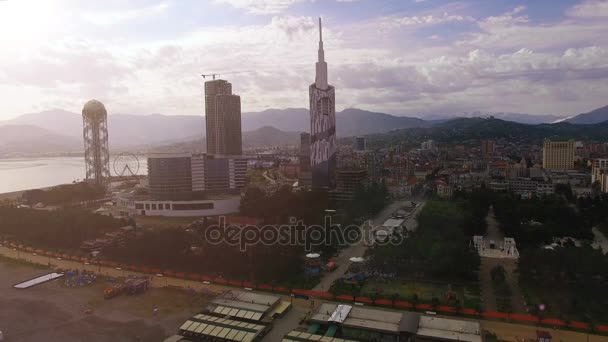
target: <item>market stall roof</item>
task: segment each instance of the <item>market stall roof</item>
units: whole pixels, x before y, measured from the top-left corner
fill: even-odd
[[[312,334],[306,332],[296,331],[295,330],[284,336],[281,342],[306,342],[310,341],[331,342],[354,342],[356,341],[339,338],[327,336]]]
[[[182,324],[179,329],[181,334],[187,337],[191,336],[199,338],[208,338],[212,337],[219,338],[229,341],[249,342],[254,340],[266,327],[263,325],[255,324],[201,314],[191,318]]]

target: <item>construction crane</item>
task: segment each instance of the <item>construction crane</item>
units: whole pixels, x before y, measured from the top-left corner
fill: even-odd
[[[214,73],[208,74],[201,74],[201,75],[203,78],[212,77],[213,80],[215,80],[217,75],[218,78],[221,74],[222,75],[236,74],[247,73],[251,71],[235,71],[233,72]]]

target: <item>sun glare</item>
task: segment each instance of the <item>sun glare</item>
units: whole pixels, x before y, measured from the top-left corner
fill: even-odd
[[[20,45],[36,43],[44,40],[50,29],[53,19],[56,14],[56,2],[52,1],[16,0],[0,0],[0,41],[3,43],[8,43]]]

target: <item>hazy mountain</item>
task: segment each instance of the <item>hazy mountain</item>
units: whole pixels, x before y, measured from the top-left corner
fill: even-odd
[[[572,139],[586,141],[608,142],[608,121],[596,124],[573,124],[566,122],[547,124],[530,125],[492,118],[458,118],[426,128],[414,128],[397,130],[382,134],[370,135],[368,141],[372,148],[398,144],[413,147],[420,147],[420,142],[429,139],[448,144],[463,143],[475,143],[482,139],[504,139],[511,142],[520,142],[540,144],[544,138],[565,139]]]
[[[388,114],[372,112],[354,108],[349,108],[337,113],[336,114],[336,125],[337,135],[341,137],[345,137],[386,132],[396,129],[419,127],[425,127],[430,126],[430,123],[418,118],[393,116]]]
[[[300,142],[300,132],[288,131],[283,131],[271,126],[265,126],[253,131],[243,132],[243,147],[261,147],[284,146],[286,145],[299,146]]]
[[[536,115],[520,113],[496,112],[487,112],[475,111],[473,112],[468,112],[449,115],[433,115],[424,118],[428,120],[434,120],[445,121],[456,118],[488,118],[492,117],[498,119],[526,124],[532,124],[553,123],[557,121],[565,119],[565,117],[561,116],[546,114],[548,115]]]
[[[167,144],[193,140],[205,135],[205,116],[170,115],[153,114],[149,115],[109,114],[108,119],[110,149],[117,149],[150,145]],[[400,117],[382,113],[377,113],[356,109],[347,109],[336,114],[337,126],[337,134],[341,137],[386,132],[392,129],[427,126],[430,124],[418,118]],[[273,127],[286,132],[310,131],[309,109],[297,108],[287,109],[270,109],[260,112],[242,113],[242,125],[243,131],[252,131],[265,127]],[[36,113],[24,114],[14,119],[0,122],[0,126],[5,125],[33,125],[57,134],[81,139],[82,135],[82,115],[58,109]]]
[[[593,124],[608,121],[608,106],[605,106],[586,113],[579,114],[564,121],[576,124]]]
[[[180,141],[187,137],[198,135],[204,135],[204,117],[183,115],[169,116],[159,114],[143,115],[115,114],[108,116],[109,141],[111,149],[132,146]],[[5,125],[33,125],[60,135],[82,139],[82,132],[83,124],[81,114],[56,109],[37,113],[25,114],[11,120],[0,122],[0,126]]]
[[[80,152],[83,151],[83,142],[75,138],[57,134],[48,130],[31,125],[5,125],[0,127],[0,155],[38,153]]]
[[[242,127],[244,131],[250,131],[259,129],[259,128],[271,126],[284,131],[310,131],[310,115],[308,109],[300,108],[289,108],[287,109],[269,109],[259,112],[254,112],[242,113]]]
[[[273,127],[266,126],[255,130],[243,132],[243,147],[267,147],[293,145],[299,145],[300,132],[286,132]],[[203,138],[159,146],[148,149],[149,152],[181,152],[185,151],[194,152],[206,152],[206,145],[204,137]]]
[[[372,112],[354,108],[349,108],[336,113],[337,136],[346,137],[385,132],[389,131],[393,129],[428,126],[429,124],[423,120],[418,118],[404,117],[394,116],[389,114]],[[309,131],[310,127],[309,110],[302,108],[290,108],[288,109],[271,109],[260,112],[246,113],[242,114],[243,127],[248,130],[256,129],[267,126],[271,126],[286,131]]]

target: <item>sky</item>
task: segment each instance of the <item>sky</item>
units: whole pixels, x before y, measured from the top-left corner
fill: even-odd
[[[336,110],[353,107],[393,114],[423,117],[476,111],[568,115],[585,112],[608,104],[608,0],[272,0],[115,0],[93,1],[59,0],[0,0],[0,120],[13,118],[21,114],[57,108],[79,112],[86,101],[93,98],[103,101],[109,113],[187,115],[204,115],[202,73],[224,73],[241,99],[243,112],[258,111],[271,108],[308,108],[308,86],[313,82],[318,42],[317,17],[323,17],[323,36],[330,83],[336,87]]]

